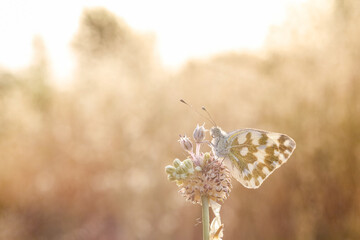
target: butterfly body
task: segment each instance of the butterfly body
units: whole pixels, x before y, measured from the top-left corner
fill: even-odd
[[[214,154],[218,157],[224,158],[224,162],[228,167],[233,177],[248,188],[258,188],[266,178],[284,163],[286,162],[296,147],[295,141],[287,135],[283,134],[254,129],[242,129],[227,133],[219,127],[214,127],[209,131],[212,137],[211,146]]]
[[[212,129],[211,127],[210,133],[213,138],[211,142],[212,147],[214,154],[218,157],[225,157],[229,154],[229,150],[228,145],[229,145],[226,132],[225,132],[218,127],[213,127]]]

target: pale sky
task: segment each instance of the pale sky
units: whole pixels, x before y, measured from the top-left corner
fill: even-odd
[[[71,40],[78,27],[79,19],[83,9],[87,7],[102,6],[124,19],[128,25],[138,32],[151,33],[155,34],[157,40],[156,47],[164,65],[175,68],[191,58],[201,58],[224,51],[256,50],[261,48],[267,35],[270,26],[281,24],[287,15],[289,8],[301,4],[307,0],[172,0],[131,0],[87,0],[58,1],[40,0],[0,0],[0,66],[16,70],[29,64],[32,52],[32,40],[34,35],[40,35],[43,39],[47,48],[52,68],[57,79],[69,78],[74,64],[69,46]]]

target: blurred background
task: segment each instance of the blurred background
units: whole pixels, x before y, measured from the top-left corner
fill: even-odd
[[[196,124],[206,121],[178,102],[183,97],[198,109],[204,104],[220,126],[227,131],[245,127],[250,127],[285,133],[296,140],[297,148],[288,163],[278,170],[258,190],[249,190],[233,180],[233,191],[222,207],[222,220],[225,225],[224,239],[360,239],[360,54],[360,2],[356,0],[283,1],[255,1],[248,9],[245,1],[236,7],[232,1],[222,3],[204,2],[193,4],[187,1],[173,5],[159,1],[153,5],[137,3],[133,6],[144,23],[151,23],[152,15],[162,27],[162,31],[152,26],[132,27],[126,20],[131,11],[125,7],[123,12],[108,2],[102,6],[84,6],[76,1],[67,7],[55,24],[51,19],[58,7],[42,1],[1,3],[0,28],[0,239],[54,239],[58,240],[87,239],[201,239],[200,207],[187,202],[178,194],[176,185],[168,181],[164,169],[175,158],[186,159],[177,139],[179,134],[191,135]],[[32,42],[30,54],[23,45],[22,39]],[[47,22],[51,25],[38,31],[36,26]],[[41,16],[35,24],[29,20]],[[70,24],[72,31],[62,32]],[[33,33],[37,33],[31,38],[23,32]],[[64,50],[55,41],[63,41]],[[66,46],[66,33],[70,40]]]

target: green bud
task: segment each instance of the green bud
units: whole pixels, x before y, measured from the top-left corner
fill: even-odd
[[[182,175],[182,173],[186,173],[188,170],[184,163],[181,163],[181,164],[178,169],[179,169],[179,171]]]
[[[169,174],[168,176],[168,180],[173,181],[177,180],[176,179],[174,176]]]
[[[193,169],[193,163],[191,159],[185,159],[187,160],[183,160],[185,161],[183,162],[187,169]]]
[[[195,169],[195,170],[199,172],[203,170],[202,169],[200,166],[196,166]]]
[[[175,159],[173,162],[174,167],[177,168],[180,166],[181,162],[179,159]]]
[[[181,168],[180,165],[177,169],[176,167],[176,174],[181,174],[185,172],[184,168]]]
[[[169,165],[168,164],[165,168],[166,173],[171,174],[176,171],[176,168],[173,166]]]
[[[211,156],[209,152],[206,152],[204,155],[203,161],[201,165],[203,166],[206,165],[209,160],[210,160]]]
[[[186,179],[187,178],[187,174],[183,173],[185,174],[181,174],[180,177],[182,179]]]

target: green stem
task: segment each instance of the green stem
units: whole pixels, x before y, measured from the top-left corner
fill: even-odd
[[[201,196],[202,204],[202,214],[203,232],[203,240],[208,240],[210,239],[209,234],[209,200],[207,196]]]

